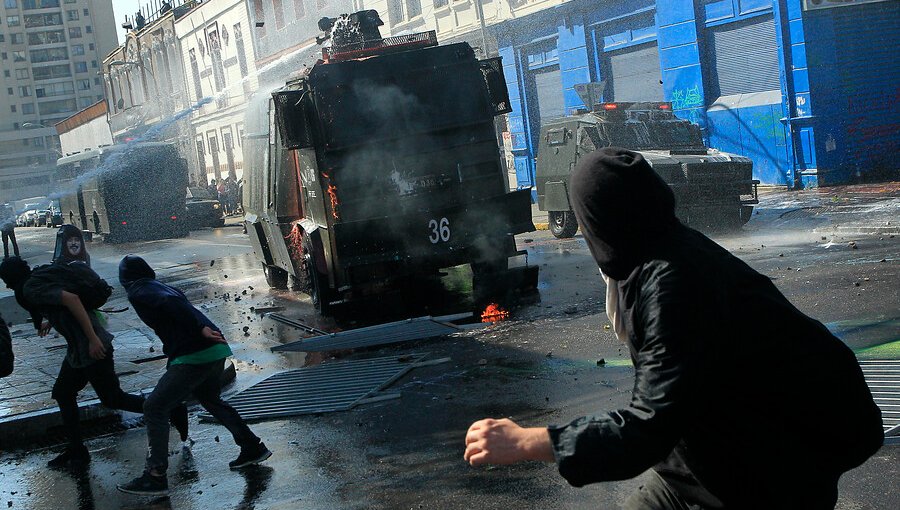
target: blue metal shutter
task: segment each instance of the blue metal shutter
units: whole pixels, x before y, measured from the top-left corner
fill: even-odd
[[[710,29],[711,35],[709,39],[715,73],[713,80],[719,91],[711,91],[714,95],[725,96],[737,94],[780,90],[780,78],[778,52],[774,22],[771,14],[740,22],[730,23]]]
[[[561,73],[558,65],[533,71],[533,75],[538,105],[538,112],[540,120],[545,120],[563,116],[565,112],[564,99],[562,85]]]
[[[661,78],[659,54],[657,44],[653,42],[609,53],[609,60],[611,75],[612,101],[664,101]]]

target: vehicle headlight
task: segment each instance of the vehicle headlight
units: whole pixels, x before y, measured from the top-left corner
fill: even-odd
[[[218,204],[214,204],[213,207],[214,209],[218,209],[220,208],[220,204],[216,203]]]

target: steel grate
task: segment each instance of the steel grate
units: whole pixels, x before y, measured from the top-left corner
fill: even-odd
[[[313,337],[277,346],[272,348],[272,352],[282,352],[295,351],[310,352],[349,349],[403,342],[440,336],[458,332],[461,328],[455,325],[439,321],[431,316],[416,318]]]
[[[900,360],[860,360],[860,364],[866,381],[881,412],[886,436],[896,435],[900,434]]]
[[[401,377],[428,354],[417,353],[398,356],[332,362],[278,373],[226,399],[246,421],[250,421],[348,410]],[[209,413],[201,413],[201,419],[213,420]]]

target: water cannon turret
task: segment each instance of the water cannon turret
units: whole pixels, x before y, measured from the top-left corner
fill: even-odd
[[[317,45],[331,39],[333,49],[347,48],[353,46],[365,46],[366,42],[381,41],[382,37],[378,27],[385,25],[376,11],[371,9],[356,12],[351,14],[342,14],[335,18],[323,17],[318,22],[318,29],[324,33],[316,38]]]

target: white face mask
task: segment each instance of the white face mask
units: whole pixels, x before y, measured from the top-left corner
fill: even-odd
[[[623,342],[627,342],[628,338],[622,317],[618,310],[618,282],[607,276],[600,270],[601,277],[607,285],[606,298],[606,312],[611,324],[618,339]]]
[[[71,237],[66,243],[68,251],[71,256],[76,257],[80,255],[82,250],[82,245],[81,240],[76,237]]]

